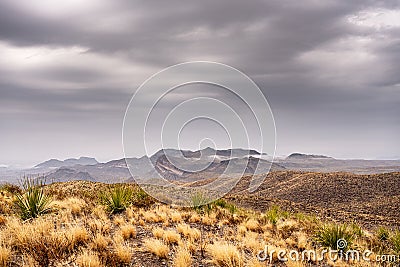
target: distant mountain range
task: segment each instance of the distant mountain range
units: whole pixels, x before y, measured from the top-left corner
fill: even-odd
[[[63,161],[56,159],[51,159],[35,166],[33,167],[36,168],[57,168],[70,166],[79,165],[94,165],[99,163],[95,158],[85,157],[80,157],[79,159],[71,158]]]
[[[5,168],[0,168],[0,181],[15,182],[24,175],[45,177],[47,182],[61,182],[75,180],[97,181],[110,183],[131,181],[144,179],[146,181],[161,176],[165,179],[175,182],[196,182],[217,177],[223,174],[227,176],[258,174],[273,171],[291,170],[317,172],[329,172],[378,173],[400,171],[400,160],[341,160],[322,155],[294,153],[285,158],[277,159],[272,163],[270,156],[258,152],[254,150],[237,149],[217,150],[209,148],[196,151],[168,149],[160,150],[150,157],[145,156],[138,158],[119,159],[100,164],[96,159],[87,157],[73,158],[62,161],[55,159],[48,160],[35,166],[34,168],[16,171]]]

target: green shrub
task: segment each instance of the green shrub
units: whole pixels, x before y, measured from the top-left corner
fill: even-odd
[[[281,211],[279,207],[274,205],[275,206],[271,206],[268,211],[267,211],[265,215],[267,219],[271,224],[275,226],[277,223],[281,215]]]
[[[222,199],[218,199],[213,202],[212,201],[212,206],[215,206],[220,207],[227,210],[232,214],[235,214],[233,213],[237,212],[237,207],[233,204],[227,202],[226,200]]]
[[[223,199],[218,199],[216,200],[212,203],[216,206],[223,208],[227,208],[228,203]]]
[[[392,239],[390,239],[393,246],[393,250],[397,253],[400,253],[400,232],[398,229],[391,238]]]
[[[350,228],[353,233],[355,237],[361,237],[365,234],[364,233],[361,227],[357,224],[353,222],[353,223],[350,224]]]
[[[52,201],[51,196],[46,194],[43,187],[43,182],[38,179],[26,179],[23,183],[24,193],[16,193],[16,199],[15,203],[19,212],[21,219],[25,220],[38,217],[51,211],[50,205]]]
[[[191,199],[191,207],[200,213],[202,212],[206,212],[208,215],[212,209],[213,204],[212,204],[210,200],[207,196],[200,192],[198,192],[192,196]]]
[[[347,246],[342,250],[344,250],[348,249],[351,245],[354,238],[354,233],[345,225],[327,224],[322,226],[317,230],[316,235],[316,241],[324,247],[329,248],[335,249],[339,249],[338,246],[338,241],[340,240],[344,240],[347,242]]]
[[[111,189],[107,191],[100,194],[100,200],[101,204],[103,204],[109,212],[113,214],[118,213],[125,211],[128,206],[132,203],[133,190],[129,187],[122,185],[116,185]]]
[[[390,235],[390,231],[386,228],[384,227],[380,227],[379,229],[378,227],[377,233],[376,231],[377,236],[380,241],[384,241],[388,240]]]

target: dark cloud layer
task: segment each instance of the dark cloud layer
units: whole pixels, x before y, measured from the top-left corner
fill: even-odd
[[[0,164],[30,163],[53,157],[64,157],[91,154],[105,160],[122,156],[121,126],[125,108],[134,89],[153,73],[176,63],[192,60],[209,60],[230,64],[253,78],[267,97],[274,112],[277,126],[277,154],[286,154],[295,151],[329,154],[337,157],[400,158],[398,134],[400,127],[400,18],[400,6],[398,1],[227,1],[70,1],[62,4],[51,1],[7,1],[0,2],[0,146],[3,152],[0,158]]]

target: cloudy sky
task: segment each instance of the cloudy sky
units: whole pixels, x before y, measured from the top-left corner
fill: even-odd
[[[298,152],[325,154],[341,158],[400,158],[400,5],[398,1],[239,1],[233,0],[211,1],[109,1],[101,0],[41,1],[3,0],[0,4],[0,165],[32,164],[51,158],[63,158],[85,155],[104,161],[122,157],[121,128],[126,107],[136,89],[145,79],[164,68],[177,63],[194,60],[215,61],[230,65],[245,73],[255,81],[268,100],[275,118],[277,134],[277,155]]]

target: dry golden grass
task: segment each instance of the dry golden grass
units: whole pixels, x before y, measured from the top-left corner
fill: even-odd
[[[131,260],[133,254],[132,253],[132,249],[128,246],[124,244],[116,244],[115,247],[114,252],[115,250],[115,255],[117,262],[125,264],[129,264]]]
[[[182,224],[178,224],[176,228],[177,228],[178,233],[182,234],[185,237],[190,239],[194,241],[199,240],[201,236],[201,232],[198,229],[190,227],[190,225],[184,223]]]
[[[163,229],[160,227],[155,227],[157,228],[153,228],[152,233],[155,238],[161,239],[163,237],[164,233],[164,229]]]
[[[190,266],[196,264],[219,266],[248,266],[256,267],[265,266],[266,262],[259,262],[254,256],[268,244],[269,249],[311,249],[313,237],[313,230],[319,222],[313,219],[312,223],[300,216],[293,215],[282,218],[274,226],[265,219],[262,213],[243,209],[233,214],[226,209],[215,207],[201,215],[193,209],[174,207],[157,203],[151,206],[132,206],[117,215],[112,215],[107,212],[83,191],[84,199],[65,191],[65,196],[56,196],[53,205],[56,211],[39,218],[23,222],[11,213],[0,215],[0,266],[108,266],[112,267],[123,266],[160,266],[164,264],[175,266]],[[383,244],[372,233],[356,240],[358,248],[369,248],[373,239],[375,247]],[[295,267],[303,265],[296,262],[287,262],[286,265]],[[283,265],[274,253],[273,264]],[[342,264],[337,262],[331,264],[338,267]],[[149,252],[158,257],[149,257]],[[322,262],[323,266],[330,262]],[[81,192],[72,188],[74,192]]]
[[[218,266],[223,267],[239,267],[244,266],[243,257],[241,253],[239,251],[236,246],[223,242],[218,242],[216,243],[207,247],[207,251],[211,256],[211,258],[212,262]]]
[[[84,200],[74,197],[69,197],[71,198],[66,198],[68,199],[54,201],[52,204],[53,208],[55,208],[61,210],[65,210],[71,214],[71,215],[76,216],[81,215],[84,209],[87,205]]]
[[[256,258],[253,258],[249,260],[246,264],[247,267],[264,267],[267,265],[263,262],[262,262]]]
[[[253,255],[257,254],[260,250],[264,249],[264,246],[259,237],[258,233],[252,232],[247,232],[245,236],[243,237],[242,242],[242,243],[246,249],[247,248]]]
[[[180,213],[178,212],[171,212],[170,217],[171,221],[175,223],[178,223],[182,221],[182,217]]]
[[[136,227],[132,225],[126,224],[128,225],[124,225],[120,226],[120,231],[122,236],[125,240],[130,238],[134,238],[136,235]]]
[[[68,229],[68,234],[72,244],[72,246],[80,245],[81,244],[85,244],[89,241],[90,237],[87,231],[84,227],[78,226],[73,226]]]
[[[97,233],[95,237],[92,239],[92,243],[91,244],[93,248],[93,249],[101,251],[107,249],[108,245],[110,244],[112,240],[108,237],[106,237],[100,233]]]
[[[102,265],[100,260],[97,254],[93,252],[85,250],[84,252],[77,257],[76,262],[79,266],[84,267],[101,267]]]
[[[111,228],[111,224],[110,220],[106,219],[105,220],[95,219],[91,219],[93,220],[89,220],[88,225],[91,232],[95,234],[99,233],[103,234],[107,234],[110,233]]]
[[[55,229],[52,221],[40,218],[39,218],[31,222],[21,223],[18,219],[9,220],[4,234],[12,240],[14,246],[28,254],[38,263],[47,266],[54,262],[67,257],[73,250],[76,243],[75,236],[69,233],[69,229]]]
[[[249,219],[249,220],[245,222],[245,226],[247,230],[252,231],[258,231],[260,230],[260,226],[258,221],[254,219]]]
[[[162,217],[161,219],[157,214],[152,211],[145,211],[147,212],[143,212],[142,214],[144,221],[148,222],[149,223],[157,223],[162,221]]]
[[[143,243],[147,251],[152,253],[160,258],[166,258],[168,257],[169,249],[168,245],[167,245],[162,241],[157,239],[151,238],[149,239],[145,239]]]
[[[11,257],[11,249],[8,247],[1,245],[0,246],[0,267],[6,267]]]
[[[178,233],[174,230],[165,230],[163,235],[163,239],[165,243],[170,244],[177,244],[181,239],[179,233]]]
[[[193,213],[195,214],[192,214],[189,220],[190,223],[197,223],[201,222],[201,218],[197,213]]]
[[[300,249],[305,249],[307,248],[308,240],[307,236],[304,233],[300,232],[296,232],[297,240],[297,247]]]
[[[173,263],[173,266],[178,267],[190,267],[192,264],[193,260],[191,255],[188,249],[184,247],[178,247],[177,251],[176,251]]]

